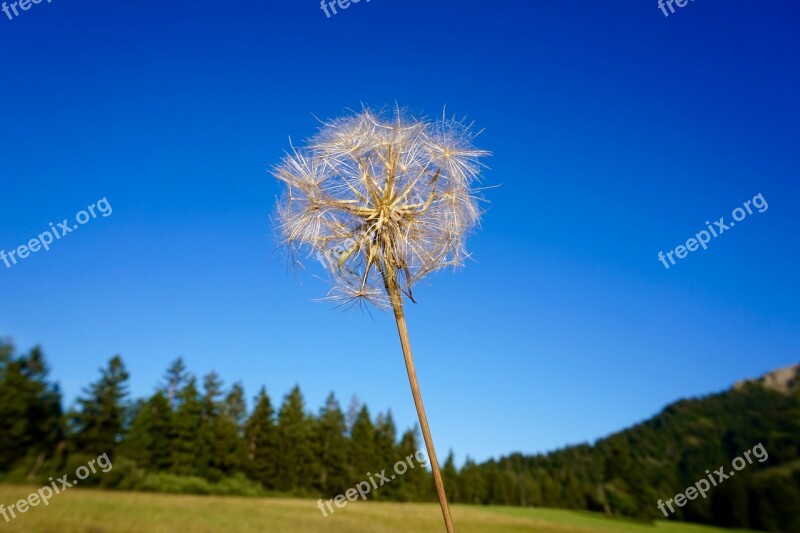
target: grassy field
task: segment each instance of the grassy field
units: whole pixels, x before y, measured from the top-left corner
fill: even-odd
[[[260,499],[225,497],[162,495],[142,493],[102,492],[93,490],[71,489],[54,497],[46,508],[40,504],[8,523],[0,515],[0,531],[35,533],[168,533],[217,533],[221,532],[252,533],[291,533],[344,532],[348,533],[439,532],[443,530],[439,508],[434,504],[410,504],[354,502],[326,517],[322,516],[314,501],[297,499]],[[453,517],[459,533],[512,532],[557,533],[713,533],[727,530],[659,521],[653,525],[605,518],[595,514],[548,509],[529,509],[456,505],[453,509]],[[0,502],[7,506],[27,496],[35,487],[13,486],[0,486]]]

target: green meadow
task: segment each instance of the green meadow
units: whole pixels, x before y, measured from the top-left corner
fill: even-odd
[[[439,532],[443,530],[438,505],[367,502],[354,502],[324,518],[313,500],[172,495],[100,491],[83,489],[71,489],[53,497],[47,507],[37,506],[7,523],[0,516],[0,531],[34,533],[168,533],[214,533],[225,532],[248,533],[314,533],[333,532],[352,533]],[[730,530],[664,521],[649,523],[607,518],[593,513],[548,509],[527,509],[495,506],[489,507],[454,505],[452,512],[458,533],[513,532],[552,533],[712,533]],[[0,502],[7,506],[35,491],[36,487],[0,485]]]

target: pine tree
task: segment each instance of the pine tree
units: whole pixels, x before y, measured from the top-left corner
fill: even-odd
[[[442,469],[442,475],[446,490],[451,502],[454,503],[461,503],[462,501],[459,489],[459,478],[457,469],[455,465],[455,460],[453,451],[451,449],[448,454]]]
[[[13,346],[0,342],[0,472],[9,469],[19,460],[28,455],[36,455],[39,459],[36,464],[40,464],[44,457],[51,454],[59,441],[63,438],[64,430],[62,422],[61,397],[58,387],[47,382],[48,370],[40,348],[35,348],[26,356],[15,357]]]
[[[313,431],[313,421],[305,411],[304,401],[299,386],[295,386],[285,398],[278,415],[278,426],[279,432],[278,441],[279,457],[277,477],[279,490],[288,491],[298,489],[308,489],[314,486],[313,476],[316,469],[312,445]]]
[[[213,454],[214,444],[214,431],[220,413],[219,398],[222,394],[222,382],[217,372],[212,372],[203,377],[203,392],[201,398],[201,424],[196,428],[198,445],[194,461],[195,472],[201,477],[218,480],[220,476],[218,471],[212,465],[214,458]]]
[[[315,487],[324,494],[332,494],[343,493],[350,485],[350,479],[347,454],[348,450],[345,417],[333,393],[329,393],[325,405],[321,410],[315,425],[315,454],[318,459],[318,470]]]
[[[423,456],[427,461],[427,455],[418,456],[417,452],[421,451],[425,454],[424,448],[418,437],[417,429],[407,431],[402,435],[398,448],[399,456],[408,464],[409,456],[413,469],[410,465],[405,474],[399,476],[392,483],[397,485],[395,499],[402,501],[426,501],[434,499],[433,479],[425,464],[421,464],[418,458]]]
[[[350,439],[351,449],[350,454],[352,471],[354,475],[360,479],[369,472],[372,472],[379,466],[376,449],[376,431],[370,416],[369,411],[366,405],[362,405],[352,425]]]
[[[175,419],[175,442],[172,448],[172,472],[181,475],[198,475],[202,473],[199,467],[207,455],[203,449],[202,434],[200,430],[203,424],[203,405],[200,400],[195,377],[191,375],[183,388],[178,391],[176,398],[179,405]]]
[[[128,433],[120,448],[120,453],[136,462],[138,466],[149,470],[162,471],[168,470],[172,463],[172,449],[174,437],[173,414],[168,400],[162,391],[157,391],[155,395],[140,406]]]
[[[487,492],[487,485],[483,473],[483,469],[479,466],[469,457],[467,457],[459,475],[459,490],[463,502],[471,504],[481,504],[487,502],[486,490]]]
[[[78,399],[80,409],[71,416],[75,433],[74,440],[78,450],[89,455],[98,455],[104,453],[112,455],[123,434],[123,423],[125,416],[125,408],[122,402],[127,395],[126,384],[129,377],[122,360],[119,356],[114,356],[109,362],[108,367],[101,370],[101,378],[84,390],[84,397]]]
[[[277,488],[277,465],[279,460],[278,441],[278,432],[274,418],[274,411],[266,390],[263,386],[255,400],[255,407],[250,417],[245,424],[246,454],[247,458],[246,469],[247,473],[250,478],[260,482],[267,488],[273,489]]]
[[[217,481],[226,476],[233,474],[239,467],[242,451],[243,442],[239,434],[239,428],[235,420],[226,413],[227,409],[226,404],[221,399],[223,392],[223,384],[217,372],[212,372],[204,377],[203,416],[203,425],[201,429],[201,435],[203,442],[203,452],[200,457],[199,469],[204,476],[213,481]]]
[[[361,403],[359,399],[356,395],[352,395],[346,414],[346,422],[348,436],[351,433],[354,425],[359,413],[361,409]]]
[[[241,382],[237,382],[232,387],[225,399],[223,407],[223,414],[233,420],[242,431],[247,417],[247,411],[245,399],[245,392]]]
[[[377,466],[384,466],[392,464],[398,460],[397,441],[397,432],[391,411],[388,411],[386,415],[379,413],[376,419],[375,430],[376,454]]]
[[[171,363],[164,376],[164,380],[166,384],[162,386],[169,403],[173,409],[177,409],[178,395],[179,391],[185,386],[190,376],[188,372],[182,357],[179,357]]]
[[[376,419],[375,430],[375,462],[372,468],[371,472],[380,472],[383,468],[392,473],[392,467],[397,461],[401,459],[397,444],[397,430],[390,410],[386,415],[379,413]],[[376,495],[379,499],[393,499],[397,489],[397,483],[391,483],[382,487]]]

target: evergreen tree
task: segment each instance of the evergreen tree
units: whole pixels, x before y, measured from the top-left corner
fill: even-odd
[[[398,460],[397,439],[397,432],[391,411],[388,411],[386,415],[379,413],[376,419],[375,428],[375,450],[377,463],[376,466],[384,466],[392,464]]]
[[[279,461],[278,438],[278,430],[275,424],[273,409],[265,388],[262,388],[255,400],[255,407],[245,426],[246,452],[247,459],[246,468],[247,473],[250,478],[260,482],[267,488],[274,489],[278,488],[277,479],[277,465]]]
[[[44,457],[52,453],[57,444],[64,436],[61,407],[61,396],[57,386],[48,383],[46,379],[48,372],[43,354],[39,348],[35,348],[26,356],[15,357],[13,347],[9,344],[0,343],[0,472],[9,469],[19,460],[29,455],[37,456],[39,465]]]
[[[284,491],[299,489],[310,489],[314,483],[313,476],[317,469],[315,464],[316,460],[312,446],[314,428],[312,420],[305,411],[304,401],[299,386],[295,386],[285,398],[278,415],[278,427],[279,431],[278,442],[279,457],[277,473],[278,488]]]
[[[408,462],[409,458],[414,467],[409,466],[405,474],[397,477],[391,484],[397,484],[395,498],[400,501],[429,501],[435,498],[432,475],[427,469],[426,464],[421,464],[418,458],[423,456],[427,462],[427,454],[421,456],[417,454],[423,447],[418,436],[417,428],[406,431],[401,437],[398,449],[398,459]]]
[[[201,429],[201,436],[203,444],[198,466],[200,473],[213,481],[217,481],[225,476],[231,475],[239,467],[243,446],[236,421],[226,414],[226,405],[221,401],[223,384],[217,372],[211,372],[204,379],[203,414],[203,425]]]
[[[186,385],[190,376],[188,372],[182,357],[179,357],[171,363],[164,376],[165,386],[164,384],[163,389],[170,405],[173,409],[177,409],[178,395],[179,391]]]
[[[104,453],[112,455],[124,431],[123,423],[125,416],[125,408],[122,402],[127,394],[127,381],[129,377],[122,360],[119,356],[114,356],[109,362],[108,367],[101,370],[101,378],[83,391],[85,396],[78,399],[79,411],[73,413],[72,420],[75,433],[74,440],[78,450],[89,455],[98,455]]]
[[[172,449],[172,472],[181,475],[200,475],[202,462],[206,460],[207,455],[204,451],[203,433],[199,430],[203,427],[203,405],[200,399],[195,376],[190,376],[183,388],[179,390],[176,399],[179,405],[175,419],[175,440]]]
[[[242,431],[247,417],[247,411],[245,399],[245,392],[241,382],[237,382],[232,387],[224,401],[223,410],[223,414],[233,420]]]
[[[208,419],[219,416],[221,409],[219,404],[219,400],[223,393],[222,391],[223,383],[218,373],[212,371],[203,378],[203,386],[204,390],[203,399],[203,410],[204,418]]]
[[[348,406],[346,413],[346,422],[348,436],[350,434],[354,425],[359,413],[361,409],[361,403],[357,396],[353,395]]]
[[[442,469],[442,476],[446,491],[446,492],[452,503],[460,503],[464,502],[461,498],[458,472],[455,463],[454,453],[451,448],[447,456]]]
[[[352,425],[351,434],[351,449],[350,453],[352,472],[358,479],[362,479],[368,472],[372,472],[379,466],[376,449],[376,431],[370,416],[369,411],[366,405],[362,405]]]
[[[371,472],[380,472],[383,468],[392,473],[392,468],[397,461],[402,459],[397,446],[397,432],[391,411],[388,411],[386,415],[379,413],[376,419],[375,428],[375,463],[373,464]],[[395,494],[399,489],[397,483],[390,483],[381,488],[376,495],[380,499],[393,499]]]
[[[211,372],[203,377],[203,392],[201,398],[201,424],[196,428],[198,445],[195,457],[194,468],[196,474],[202,477],[216,480],[220,479],[219,472],[212,466],[215,443],[214,438],[215,429],[221,410],[218,400],[222,394],[222,382],[217,372]]]
[[[333,393],[329,393],[325,405],[321,410],[315,426],[315,454],[318,459],[318,470],[316,487],[324,494],[332,494],[343,493],[350,485],[350,479],[347,454],[348,450],[345,417]]]
[[[481,504],[487,501],[487,486],[484,478],[483,471],[470,457],[467,457],[459,475],[459,492],[462,502],[472,504]]]
[[[120,448],[120,453],[136,462],[140,467],[151,470],[162,471],[168,470],[172,464],[172,450],[174,435],[174,426],[173,414],[168,400],[162,391],[157,391],[155,395],[140,406],[125,439]]]

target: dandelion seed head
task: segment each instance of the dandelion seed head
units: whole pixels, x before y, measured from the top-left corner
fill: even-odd
[[[444,117],[437,121],[409,116],[399,109],[391,113],[376,113],[366,107],[360,112],[324,123],[317,134],[302,148],[293,148],[273,170],[273,175],[286,186],[277,206],[276,227],[282,244],[291,250],[293,256],[317,257],[331,275],[333,285],[326,299],[344,304],[367,301],[381,308],[387,305],[386,285],[387,276],[395,278],[407,296],[411,297],[413,285],[427,275],[446,267],[460,267],[467,256],[465,239],[478,223],[481,213],[477,184],[484,166],[481,160],[490,154],[473,146],[474,134],[470,124]]]

